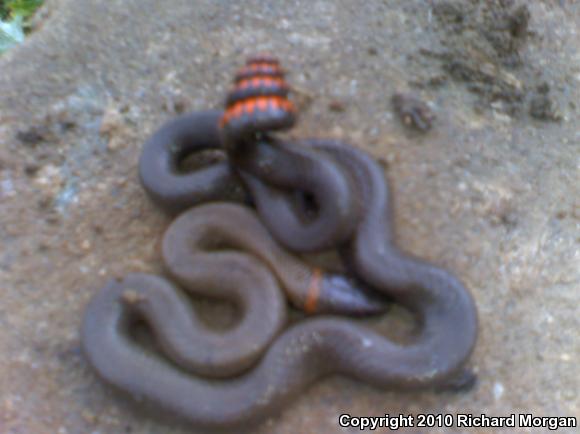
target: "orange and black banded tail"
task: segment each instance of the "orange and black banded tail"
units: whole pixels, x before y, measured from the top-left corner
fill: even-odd
[[[226,108],[220,121],[220,125],[228,140],[234,143],[255,134],[290,128],[294,125],[296,118],[296,109],[288,97],[290,89],[284,78],[285,73],[276,58],[268,55],[258,55],[248,59],[246,65],[239,70],[235,77],[235,82],[226,99]]]

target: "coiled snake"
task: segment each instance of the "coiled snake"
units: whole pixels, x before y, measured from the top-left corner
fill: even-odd
[[[164,126],[145,145],[140,164],[141,182],[154,201],[172,212],[203,203],[218,201],[241,184],[250,192],[256,211],[242,205],[222,202],[196,206],[180,215],[167,230],[163,242],[163,255],[169,274],[186,290],[232,300],[243,308],[244,314],[238,325],[224,335],[210,332],[200,324],[183,293],[170,282],[158,276],[135,274],[111,282],[94,297],[87,309],[82,330],[83,346],[89,361],[103,379],[117,387],[184,418],[199,426],[225,428],[256,422],[276,412],[314,381],[329,374],[342,374],[379,387],[422,388],[446,385],[460,374],[475,345],[477,330],[477,313],[472,298],[460,281],[447,271],[402,253],[393,243],[389,190],[381,167],[364,152],[334,140],[286,142],[273,138],[269,132],[293,125],[295,115],[278,61],[264,55],[251,59],[240,72],[224,113],[214,111],[189,114]],[[333,315],[307,318],[284,330],[285,306],[277,284],[284,286],[293,304],[308,311],[360,313],[382,311],[383,299],[359,288],[364,285],[404,306],[415,316],[419,331],[411,343],[398,344],[351,319]],[[359,280],[327,275],[308,267],[280,247],[279,243],[294,251],[310,251],[339,246]],[[176,170],[180,157],[202,149],[225,149],[229,159],[185,175]],[[166,358],[140,347],[130,331],[135,315],[148,323]]]

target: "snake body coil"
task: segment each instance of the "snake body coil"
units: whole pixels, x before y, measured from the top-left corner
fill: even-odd
[[[250,192],[258,214],[240,205],[218,203],[198,206],[181,215],[167,230],[163,244],[163,255],[169,274],[189,291],[231,299],[245,311],[241,322],[223,336],[212,335],[200,325],[181,291],[162,278],[135,273],[120,281],[111,281],[88,305],[82,332],[83,346],[92,365],[104,380],[203,427],[231,428],[255,422],[276,412],[318,378],[332,374],[345,375],[379,387],[419,388],[445,386],[461,373],[473,349],[477,334],[477,314],[472,298],[459,280],[446,271],[403,253],[393,243],[389,189],[381,167],[364,152],[331,139],[287,143],[270,137],[269,130],[286,128],[294,122],[295,112],[286,102],[287,91],[279,64],[269,57],[253,58],[238,75],[224,114],[195,113],[181,119],[191,121],[189,129],[178,122],[165,127],[146,144],[140,165],[142,183],[156,202],[174,209],[224,197],[223,183],[242,183]],[[359,279],[377,292],[403,305],[413,314],[419,329],[411,343],[398,344],[351,319],[329,316],[304,320],[280,333],[286,315],[277,285],[284,286],[294,304],[303,309],[314,299],[323,301],[326,289],[336,285],[346,296],[322,304],[322,311],[335,311],[337,303],[342,309],[356,300],[357,286],[340,277],[322,276],[281,249],[272,237],[291,249],[305,251],[341,246]],[[229,163],[191,174],[171,173],[175,156],[167,139],[186,136],[192,144],[182,142],[181,149],[204,147],[227,149]],[[131,325],[135,315],[148,323],[166,358],[143,349],[132,337]],[[370,296],[364,296],[354,313],[381,304]],[[260,293],[246,294],[246,285],[260,289]],[[161,173],[162,186],[150,172]],[[237,362],[234,354],[244,354]],[[193,182],[181,182],[189,176]]]

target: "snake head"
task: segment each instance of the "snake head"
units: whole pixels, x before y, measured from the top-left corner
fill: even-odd
[[[284,78],[285,73],[276,58],[266,54],[249,57],[245,65],[236,74],[233,87],[228,94],[225,102],[226,108],[220,120],[220,128],[227,144],[234,144],[258,134],[265,134],[269,132],[287,129],[294,125],[296,118],[296,109],[288,97],[290,89]]]

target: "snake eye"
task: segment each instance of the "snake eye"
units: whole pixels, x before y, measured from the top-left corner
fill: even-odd
[[[221,129],[231,141],[235,142],[240,139],[254,134],[290,128],[295,123],[296,113],[295,107],[288,97],[290,89],[284,78],[285,73],[277,58],[267,54],[259,54],[249,58],[246,63],[236,74],[233,87],[228,94],[225,102],[226,108],[220,122]]]

